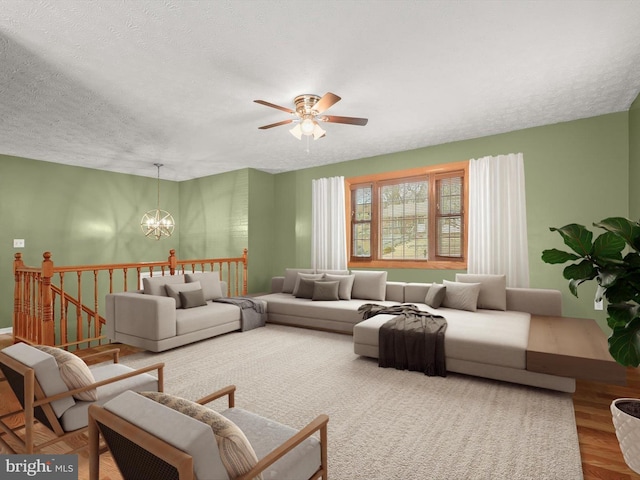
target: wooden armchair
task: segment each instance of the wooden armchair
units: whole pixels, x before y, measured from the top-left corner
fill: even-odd
[[[234,406],[234,394],[236,386],[231,385],[194,402],[164,394],[152,399],[133,392],[126,392],[103,406],[94,405],[89,408],[89,480],[99,480],[99,441],[102,436],[125,480],[160,478],[164,480],[193,480],[197,478],[246,480],[258,478],[276,478],[280,480],[327,479],[327,415],[320,415],[299,431]],[[255,452],[254,464],[238,475],[232,474],[225,460],[225,439],[221,440],[222,431],[229,432],[228,428],[222,428],[217,422],[204,420],[201,411],[212,412],[209,408],[199,407],[224,396],[228,397],[228,409],[211,415],[231,421],[231,425],[240,429]],[[321,435],[319,441],[313,434],[317,432]]]
[[[62,441],[70,441],[80,446],[56,453],[71,453],[86,447],[86,434],[88,422],[87,408],[93,404],[102,404],[127,390],[163,390],[163,362],[136,370],[118,363],[118,348],[83,357],[86,358],[108,354],[112,356],[114,362],[87,367],[82,360],[70,353],[59,349],[48,349],[57,355],[73,357],[74,362],[81,360],[83,372],[86,367],[91,374],[83,378],[86,385],[70,389],[60,373],[61,365],[54,355],[24,343],[19,343],[0,350],[0,369],[22,408],[0,416],[0,444],[9,453],[36,453],[49,446]],[[95,401],[83,400],[75,397],[94,397]],[[157,370],[157,377],[148,373]]]

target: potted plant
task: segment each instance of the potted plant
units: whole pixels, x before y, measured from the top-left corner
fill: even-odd
[[[609,351],[614,359],[623,366],[639,367],[640,361],[640,224],[621,217],[610,217],[592,225],[605,230],[594,240],[592,232],[582,225],[570,224],[560,228],[549,229],[558,232],[572,252],[567,252],[556,249],[544,250],[542,256],[544,262],[552,264],[572,263],[564,268],[563,275],[569,282],[569,289],[573,295],[578,296],[577,288],[580,284],[595,279],[597,283],[596,301],[601,301],[603,296],[607,301],[607,322],[612,331],[608,339]],[[631,469],[640,474],[640,400],[627,398],[613,400],[611,407],[617,437],[625,460]]]

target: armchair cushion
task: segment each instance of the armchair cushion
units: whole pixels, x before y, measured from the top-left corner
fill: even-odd
[[[50,396],[65,392],[69,390],[60,375],[57,363],[53,356],[25,343],[18,343],[2,349],[5,354],[34,370],[34,374],[45,395]],[[71,396],[50,403],[56,416],[59,417],[68,409],[76,404]]]
[[[61,348],[39,345],[34,348],[36,348],[53,356],[57,363],[59,370],[60,376],[69,390],[85,387],[95,383],[94,377],[91,371],[85,362],[77,356]],[[98,398],[96,389],[92,389],[72,395],[75,399],[87,401],[94,401]]]
[[[230,478],[235,478],[246,473],[259,462],[255,452],[244,433],[234,423],[217,412],[197,403],[168,394],[156,392],[142,392],[141,395],[206,424],[210,426],[214,433],[221,459]]]
[[[104,404],[104,408],[164,441],[192,456],[195,476],[199,479],[214,478],[228,480],[228,475],[219,455],[214,434],[209,426],[193,418],[184,415],[164,405],[153,401],[134,392],[127,391]]]

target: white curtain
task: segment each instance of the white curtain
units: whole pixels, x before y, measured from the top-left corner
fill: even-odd
[[[344,177],[333,177],[312,180],[312,268],[342,270],[347,269],[346,225],[345,212],[345,190]]]
[[[469,167],[469,226],[468,249],[468,272],[480,274],[506,274],[507,287],[529,287],[529,276],[526,205],[523,153],[471,159]]]

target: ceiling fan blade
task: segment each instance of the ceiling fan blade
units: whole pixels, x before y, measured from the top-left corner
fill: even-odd
[[[262,129],[267,129],[283,125],[288,124],[293,122],[293,119],[289,119],[275,123],[259,127],[257,128]]]
[[[325,122],[336,123],[348,124],[355,125],[364,126],[368,123],[368,119],[364,118],[349,117],[339,116],[332,116],[326,115],[321,117],[317,117],[317,119]]]
[[[260,104],[273,108],[292,114],[296,113],[292,110],[288,108],[273,104],[274,103],[267,102],[263,100],[254,100],[254,102]]]
[[[330,107],[342,99],[338,96],[328,91],[313,107],[313,111],[314,110],[319,113],[323,112],[330,108]]]

